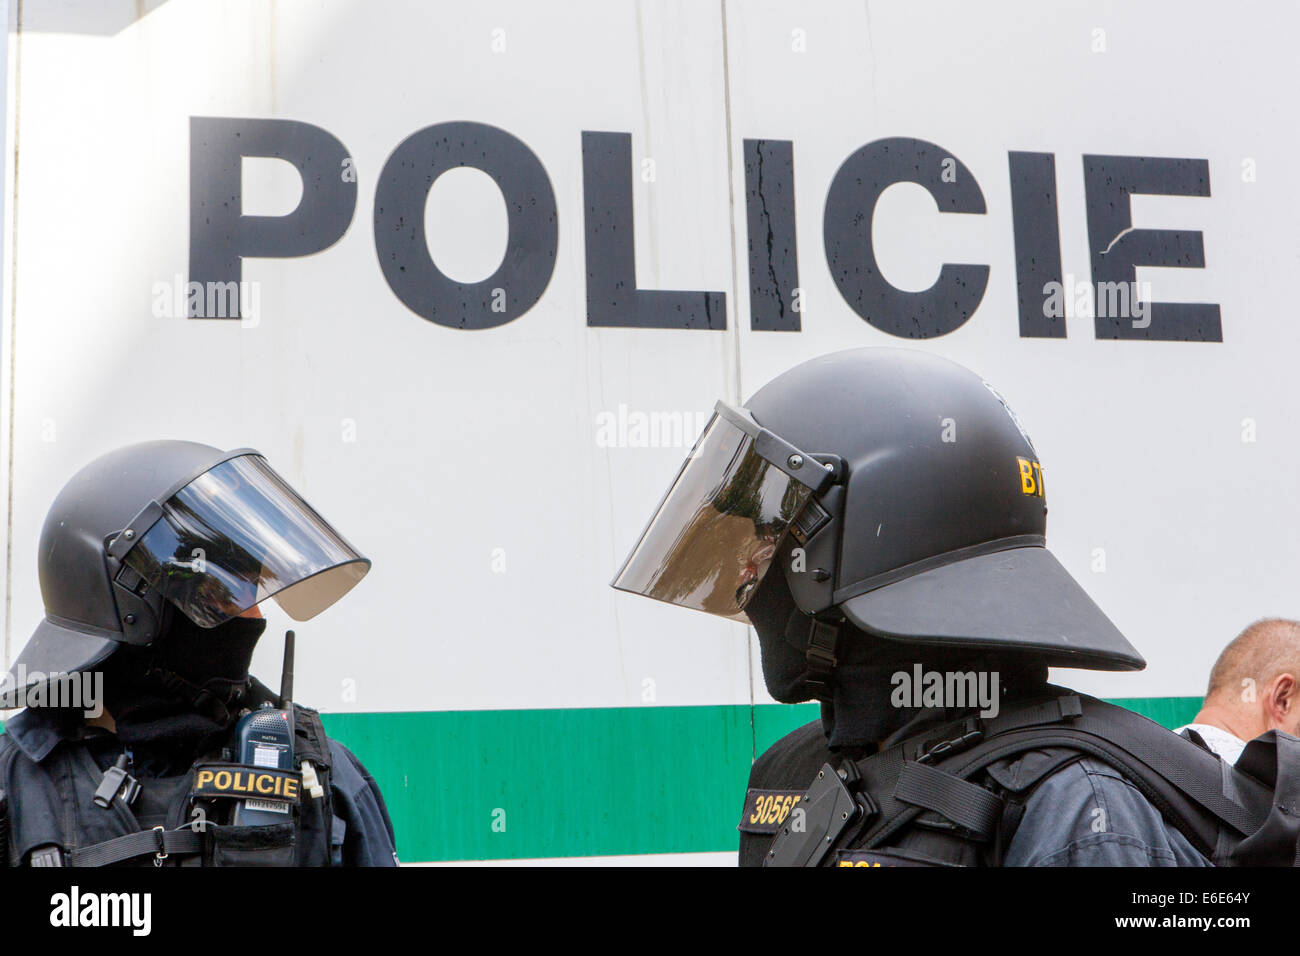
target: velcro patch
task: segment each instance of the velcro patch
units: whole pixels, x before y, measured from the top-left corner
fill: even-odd
[[[775,834],[785,821],[791,811],[805,797],[805,790],[773,790],[749,789],[738,830],[748,833],[767,834]]]
[[[218,797],[278,801],[296,803],[301,799],[301,774],[297,771],[286,770],[237,764],[201,764],[196,767],[191,796],[198,798],[213,798]]]

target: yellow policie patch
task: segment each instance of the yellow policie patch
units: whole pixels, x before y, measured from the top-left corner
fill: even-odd
[[[1044,497],[1045,495],[1040,462],[1022,457],[1017,457],[1021,482],[1021,490],[1026,495]]]
[[[191,796],[202,798],[227,797],[298,802],[301,794],[301,773],[291,771],[235,764],[218,764],[214,765],[201,765],[197,770]]]
[[[838,850],[835,867],[921,867],[940,866],[945,864],[898,855],[888,851],[850,850]]]
[[[738,829],[743,832],[754,833],[775,833],[785,821],[790,812],[804,797],[805,791],[749,789],[747,793],[745,805]]]

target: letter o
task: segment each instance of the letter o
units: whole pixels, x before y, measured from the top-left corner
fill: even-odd
[[[557,211],[553,188],[539,159],[522,141],[498,127],[472,122],[452,122],[429,126],[411,135],[396,148],[384,165],[376,189],[374,216],[375,243],[381,269],[392,291],[408,308],[427,320],[449,328],[486,329],[503,325],[525,314],[541,297],[553,273],[558,245]],[[492,177],[503,194],[508,216],[508,238],[504,259],[493,275],[478,283],[458,283],[443,273],[431,259],[425,239],[424,207],[432,185],[441,174],[456,167],[473,167]],[[504,304],[497,292],[504,289]]]

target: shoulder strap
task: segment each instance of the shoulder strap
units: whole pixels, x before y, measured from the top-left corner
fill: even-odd
[[[1272,788],[1245,774],[1233,771],[1214,754],[1193,743],[1126,709],[1085,697],[1085,714],[1069,728],[1076,734],[1086,734],[1119,764],[1118,769],[1132,771],[1135,785],[1148,784],[1164,797],[1170,785],[1193,806],[1232,830],[1240,838],[1255,832],[1263,822],[1271,802]],[[1238,778],[1239,800],[1230,799],[1224,792],[1224,767]]]
[[[299,865],[329,866],[333,864],[333,844],[334,824],[331,758],[327,736],[317,710],[294,703],[295,758],[303,773],[303,785],[301,825],[315,837],[304,841],[299,853]]]
[[[1025,704],[986,722],[973,717],[962,725],[975,724],[956,740],[943,740],[927,749],[927,741],[905,741],[891,761],[882,753],[863,761],[863,777],[874,777],[892,797],[882,801],[882,814],[860,837],[863,846],[878,846],[927,808],[945,814],[946,806],[926,806],[940,801],[916,802],[914,789],[897,790],[906,769],[908,747],[918,748],[911,761],[924,764],[943,763],[939,772],[973,786],[969,780],[994,762],[1032,750],[1058,746],[1093,756],[1121,771],[1201,853],[1211,858],[1222,857],[1221,832],[1228,829],[1227,842],[1235,843],[1260,828],[1271,802],[1269,788],[1244,774],[1235,774],[1240,803],[1224,795],[1224,766],[1218,758],[1139,715],[1081,694]],[[880,760],[881,769],[867,767],[873,760]],[[962,738],[972,741],[965,748],[957,746]],[[907,770],[908,779],[915,779],[915,771]]]
[[[320,769],[329,770],[331,766],[331,757],[326,733],[318,711],[295,702],[293,705],[295,738],[295,756],[298,761],[307,760]]]

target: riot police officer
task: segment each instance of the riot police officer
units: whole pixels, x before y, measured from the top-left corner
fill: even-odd
[[[253,648],[266,626],[257,605],[271,597],[295,620],[305,621],[332,605],[364,577],[370,566],[255,450],[229,451],[185,441],[155,441],[121,448],[96,459],[77,473],[54,499],[41,532],[38,565],[45,615],[0,688],[0,708],[27,707],[8,722],[0,739],[0,863],[17,866],[188,865],[395,865],[394,835],[382,795],[373,779],[349,749],[326,736],[316,711],[281,699],[248,674]],[[263,717],[259,732],[251,762],[231,737],[253,713]],[[68,706],[80,685],[94,691]]]
[[[758,635],[765,684],[779,702],[822,701],[822,718],[779,741],[755,762],[740,827],[742,865],[1207,865],[1219,849],[1220,816],[1230,815],[1204,752],[1189,753],[1173,734],[1137,716],[1046,682],[1048,665],[1116,671],[1141,669],[1145,661],[1045,547],[1046,508],[1041,464],[1026,431],[1001,396],[975,373],[931,353],[871,348],[826,355],[779,375],[740,409],[722,402],[613,583],[613,587],[753,625]],[[1190,795],[1168,781],[1188,768],[1213,783]]]

